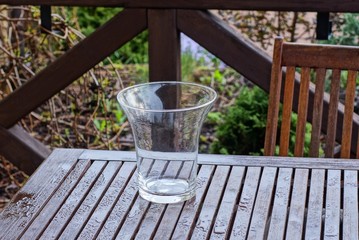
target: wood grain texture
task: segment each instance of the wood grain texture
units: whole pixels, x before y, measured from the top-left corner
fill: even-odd
[[[356,82],[357,72],[355,71],[348,71],[347,86],[346,85],[345,96],[345,107],[344,118],[342,135],[341,154],[341,158],[350,158],[351,156],[351,152],[352,130],[352,121],[354,113],[354,107],[356,91]]]
[[[19,125],[15,125],[7,130],[0,125],[0,154],[10,161],[16,166],[23,171],[30,175],[31,175],[42,162],[42,161],[48,157],[51,151],[42,143],[35,139]]]
[[[51,198],[41,210],[38,216],[33,220],[31,224],[21,238],[21,239],[25,240],[30,239],[35,239],[39,238],[40,234],[44,231],[46,227],[45,222],[50,222],[63,203],[81,178],[86,171],[90,165],[90,160],[82,160],[77,163],[75,167]]]
[[[6,239],[11,238],[8,234],[20,234],[32,220],[32,219],[38,215],[39,211],[42,207],[49,199],[72,170],[75,166],[77,159],[82,152],[82,150],[71,150],[63,151],[55,149],[45,162],[40,166],[27,182],[27,183],[14,197],[6,209],[0,213],[0,229],[3,229],[0,233],[0,239]]]
[[[282,115],[282,119],[280,135],[279,156],[288,156],[290,138],[291,122],[291,118],[293,110],[292,111],[294,89],[295,79],[295,67],[287,67],[285,84],[283,102]],[[272,120],[274,119],[269,119],[269,114],[267,122]],[[274,103],[271,103],[278,105],[278,102]],[[273,108],[270,105],[269,109]],[[265,154],[268,155],[275,155],[273,154]],[[278,118],[277,116],[277,120],[278,122]],[[268,134],[270,134],[269,131]]]
[[[359,239],[359,224],[358,217],[359,213],[358,208],[358,171],[344,171],[344,183],[343,216],[343,234],[342,238],[350,240]]]
[[[292,43],[282,42],[282,39],[278,38],[274,42],[281,42],[283,49],[274,48],[273,57],[273,66],[277,64],[276,62],[281,61],[280,66],[287,66],[290,72],[290,67],[302,67],[300,82],[296,77],[294,85],[293,108],[292,110],[298,112],[298,126],[296,134],[296,143],[294,151],[294,156],[302,156],[305,127],[305,121],[312,122],[314,127],[310,156],[314,157],[318,157],[320,143],[321,131],[327,134],[327,139],[325,157],[333,157],[334,145],[335,141],[341,143],[344,135],[345,137],[344,143],[346,148],[346,152],[355,153],[357,150],[357,145],[358,139],[354,137],[353,141],[348,141],[348,134],[358,136],[358,116],[349,115],[344,123],[344,105],[339,102],[339,87],[340,71],[348,69],[353,73],[359,69],[359,54],[359,47],[355,47],[328,45]],[[270,89],[270,95],[267,125],[268,136],[266,140],[274,138],[278,129],[270,129],[272,125],[276,126],[277,116],[272,113],[275,106],[280,104],[280,102],[271,103],[271,95],[277,96],[279,89],[275,88]],[[329,69],[333,70],[333,76],[331,80],[331,91],[329,95],[323,91],[324,87],[325,69]],[[318,88],[315,88],[314,84],[309,81],[310,76],[309,73],[310,69],[316,69],[317,76]],[[288,147],[284,145],[281,155],[286,155]],[[283,100],[286,100],[287,89],[283,90]],[[350,133],[342,126],[348,127],[352,126]],[[264,151],[266,155],[273,155],[273,151],[269,152]],[[272,69],[273,76],[278,75],[276,71]],[[350,110],[351,106],[347,106],[347,114]],[[277,138],[271,141],[277,143]],[[283,143],[288,142],[284,137]],[[348,105],[351,100],[348,97]],[[286,122],[289,118],[284,118]],[[285,106],[284,110],[288,111]],[[313,93],[317,90],[317,94]],[[298,101],[298,107],[296,107]]]
[[[153,203],[149,208],[137,231],[135,238],[137,240],[141,240],[152,239],[154,236],[157,228],[160,222],[165,210],[167,206],[164,204],[157,204]],[[185,175],[181,178],[187,178],[192,167],[192,163],[183,163],[180,161],[173,161],[168,163],[168,165],[164,173],[165,176],[173,176],[174,179],[179,176],[181,172]]]
[[[283,239],[284,237],[286,227],[289,201],[291,186],[293,171],[293,169],[289,168],[280,168],[279,170],[276,189],[275,192],[275,196],[271,215],[270,222],[267,239]]]
[[[180,240],[185,236],[189,239],[189,233],[195,224],[195,220],[198,215],[210,183],[213,174],[216,166],[203,165],[205,166],[201,166],[197,179],[197,183],[196,196],[191,200],[181,204],[174,204],[168,205],[160,223],[157,229],[154,239],[158,240],[167,239],[173,239]],[[180,216],[176,218],[175,216]]]
[[[123,162],[109,162],[103,170],[101,174],[96,181],[93,186],[84,199],[79,207],[73,215],[63,231],[62,232],[59,238],[65,240],[73,238],[77,238],[86,223],[91,216],[105,192],[107,191],[109,185],[113,179],[116,174],[122,163]]]
[[[274,47],[272,68],[271,72],[270,93],[268,101],[268,110],[267,115],[266,130],[264,148],[264,155],[268,155],[271,156],[275,154],[276,141],[277,137],[278,116],[279,112],[279,106],[281,89],[282,77],[282,71],[281,60],[283,40],[282,38],[276,38]]]
[[[325,212],[324,235],[325,240],[329,239],[331,240],[336,239],[340,239],[340,220],[341,198],[341,171],[337,170],[328,170],[327,177],[327,182]]]
[[[218,211],[216,216],[215,221],[210,238],[211,240],[222,239],[228,239],[230,232],[231,223],[235,220],[233,219],[236,208],[237,201],[239,197],[240,189],[241,191],[244,176],[245,168],[243,167],[234,166],[231,170],[230,176],[229,176],[223,197]]]
[[[133,173],[135,169],[135,163],[124,162],[121,168],[104,195],[84,227],[78,238],[81,239],[95,239],[101,228],[104,226],[106,219],[110,214],[115,205],[117,200],[121,196],[126,185],[130,180]]]
[[[129,211],[125,219],[123,224],[120,228],[118,233],[116,239],[120,240],[125,239],[134,239],[142,225],[142,221],[146,221],[145,217],[148,212],[159,210],[157,211],[163,211],[164,205],[162,204],[152,203],[148,201],[143,199],[139,194],[137,198]],[[167,163],[160,161],[153,161],[153,164],[151,163],[152,161],[146,161],[140,166],[148,170],[147,174],[149,175],[153,172],[162,172],[167,170]],[[147,164],[150,167],[143,167]],[[137,187],[136,191],[139,188]],[[151,222],[150,220],[147,221]]]
[[[304,222],[304,218],[305,210],[306,206],[307,186],[309,171],[308,169],[296,169],[295,174],[292,193],[291,198],[290,211],[289,211],[287,227],[286,232],[286,240],[294,240],[298,239],[298,240],[303,238],[303,230],[305,226]]]
[[[159,10],[148,10],[148,19],[149,41],[149,77],[150,81],[181,81],[181,72],[180,57],[181,53],[180,40],[180,33],[177,28],[176,18],[176,10],[170,10],[161,9]]]
[[[255,239],[259,240],[264,239],[267,233],[268,227],[268,223],[270,220],[269,216],[272,203],[273,195],[275,186],[275,182],[277,174],[277,168],[264,168],[262,174],[256,198],[249,229],[248,234],[248,239]]]
[[[212,229],[211,229],[213,225],[214,217],[219,207],[221,199],[227,180],[230,168],[229,166],[218,166],[214,174],[211,184],[209,188],[205,199],[204,200],[201,212],[191,235],[191,239],[195,240],[198,239],[207,239],[210,235]]]
[[[232,228],[230,239],[247,239],[247,236],[252,213],[254,207],[254,203],[256,199],[256,195],[259,185],[259,181],[261,172],[261,168],[257,167],[251,167],[247,169],[247,170],[243,188],[238,205],[234,222]]]
[[[313,109],[312,130],[309,154],[310,157],[319,157],[319,152],[321,140],[322,119],[323,109],[324,90],[325,84],[325,79],[326,69],[322,68],[318,68],[320,69],[316,69],[315,95],[314,98]]]
[[[310,44],[290,43],[286,43],[283,47],[283,55],[282,64],[285,66],[297,66],[315,68],[339,69],[350,70],[355,70],[359,69],[359,64],[357,61],[353,61],[353,59],[357,59],[359,55],[359,47],[355,46],[341,46],[318,44]]]
[[[234,155],[205,154],[198,154],[198,164],[205,165],[224,165],[239,166],[260,167],[264,166],[271,167],[280,167],[318,169],[340,169],[355,170],[359,169],[359,162],[355,159],[338,159],[308,158],[302,157],[298,158],[294,157],[260,156]],[[84,150],[84,152],[79,159],[87,159],[84,157],[88,157],[93,160],[104,161],[100,159],[102,158],[120,161],[127,161],[136,162],[136,157],[135,152],[125,151],[110,151]]]
[[[324,197],[325,174],[325,170],[312,169],[311,174],[311,178],[308,205],[307,219],[305,231],[305,239],[311,240],[320,239],[323,231],[322,221],[323,219],[322,217],[323,213],[324,203],[325,195]]]
[[[340,70],[338,69],[334,69],[332,74],[331,85],[330,93],[329,112],[327,118],[328,119],[327,132],[324,153],[325,151],[325,157],[332,158],[334,155],[334,151],[336,135],[336,128],[332,127],[337,125],[337,112],[339,100],[340,80]]]
[[[215,162],[223,164],[223,159],[234,159],[212,155],[205,155],[209,159],[213,158],[212,164],[199,166],[196,197],[186,202],[168,205],[151,203],[140,198],[138,194],[134,162],[88,160],[78,160],[83,150],[57,149],[41,166],[8,207],[0,215],[1,239],[49,239],[53,238],[76,239],[200,239],[358,239],[358,165],[350,170],[344,170],[339,167],[340,162],[345,166],[355,160],[339,159],[320,159],[327,162],[325,169],[318,169],[311,167],[324,164],[305,158],[279,158],[264,156],[250,158],[236,155],[236,159],[245,159],[248,164],[252,160],[266,164],[269,157],[280,165],[282,161],[296,163],[293,167],[267,167],[263,164],[259,167],[222,165],[215,165]],[[157,169],[163,173],[173,173],[179,176],[188,174],[184,171],[192,166],[176,162],[172,162],[174,168],[169,168],[170,164],[154,163],[148,160],[148,172]],[[333,166],[339,170],[333,170],[331,163],[336,160],[338,164]],[[301,160],[309,164],[306,166],[299,164]]]
[[[59,238],[61,233],[71,219],[73,215],[77,210],[95,182],[100,175],[102,171],[106,164],[106,162],[94,162],[91,166],[86,172],[69,196],[67,197],[65,201],[47,226],[45,230],[41,235],[40,239],[44,240],[49,239]]]
[[[300,91],[298,109],[298,113],[296,130],[295,141],[294,156],[298,157],[302,157],[304,152],[304,145],[306,129],[307,118],[308,104],[309,89],[310,77],[310,68],[305,67],[301,69],[301,76]]]
[[[338,1],[340,0],[327,0],[329,1],[322,0],[314,2],[310,0],[305,0],[301,1],[297,0],[281,0],[275,1],[257,0],[253,1],[237,0],[226,1],[216,0],[198,0],[192,1],[178,0],[174,1],[158,0],[147,1],[145,0],[134,0],[130,1],[122,0],[104,0],[100,1],[92,0],[0,0],[0,4],[19,5],[49,5],[56,6],[54,5],[67,6],[110,6],[115,7],[138,8],[181,8],[204,9],[227,9],[250,10],[260,10],[283,11],[312,11],[316,12],[320,11],[323,12],[358,12],[359,8],[356,2],[348,0]]]
[[[115,205],[111,207],[111,212],[108,216],[105,222],[96,237],[96,239],[103,240],[110,239],[114,239],[119,229],[117,228],[121,227],[126,217],[138,195],[137,175],[133,173],[121,195],[119,197]]]
[[[24,116],[61,90],[80,77],[87,71],[114,51],[141,32],[147,27],[146,10],[136,9],[138,10],[125,10],[121,12],[108,22],[75,46],[38,74],[0,102],[0,125],[6,128],[10,127],[20,120]]]

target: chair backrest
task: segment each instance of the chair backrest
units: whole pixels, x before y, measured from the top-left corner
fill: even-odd
[[[308,106],[308,98],[310,89],[314,87],[314,94],[312,122],[311,140],[309,152],[309,157],[318,157],[321,142],[322,130],[326,133],[324,151],[325,157],[333,157],[336,141],[337,111],[338,113],[339,94],[342,93],[341,84],[345,83],[345,107],[344,114],[340,158],[350,158],[351,154],[352,124],[354,113],[357,71],[359,70],[359,47],[339,46],[334,45],[290,43],[284,42],[282,38],[278,36],[275,40],[271,78],[269,103],[264,152],[265,155],[274,155],[277,141],[279,105],[282,91],[282,103],[283,101],[281,128],[280,127],[279,152],[279,156],[287,156],[289,147],[291,123],[291,117],[293,106],[293,98],[296,78],[300,80],[299,94],[297,112],[298,112],[294,153],[295,156],[303,156],[306,129]],[[325,87],[330,85],[328,115],[323,116],[323,99],[328,96],[325,92]],[[282,90],[283,67],[286,67],[285,81],[283,90]],[[346,81],[341,81],[341,77],[343,70],[347,71]],[[326,129],[322,125],[322,118],[327,118],[327,124]],[[315,85],[309,80],[315,76]],[[328,72],[332,73],[328,78]]]

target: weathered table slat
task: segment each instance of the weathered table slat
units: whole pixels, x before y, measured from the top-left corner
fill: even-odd
[[[317,170],[313,169],[311,173],[310,189],[308,206],[307,219],[305,237],[306,239],[311,240],[320,239],[323,226],[322,225],[323,204],[324,196],[325,174],[325,170]]]
[[[358,219],[358,171],[351,171],[347,170],[344,174],[344,203],[343,210],[343,239],[348,239],[353,240],[359,238],[359,233],[358,228],[359,226]]]
[[[259,240],[264,238],[267,225],[272,197],[273,191],[274,193],[274,188],[275,180],[277,172],[277,168],[270,167],[268,168],[264,168],[262,174],[260,183],[255,202],[255,206],[253,212],[248,234],[248,239],[257,239]]]
[[[286,237],[287,240],[302,239],[303,232],[304,226],[304,220],[305,208],[307,192],[307,184],[308,180],[309,170],[305,169],[296,169],[295,172],[293,187],[291,199],[291,205],[288,218]]]
[[[85,226],[78,239],[94,239],[105,222],[106,219],[110,213],[118,198],[121,194],[126,185],[127,182],[135,169],[135,163],[131,163],[125,162],[118,173],[95,210],[92,214],[91,217]]]
[[[147,201],[143,199],[138,195],[137,198],[128,215],[116,238],[116,239],[120,240],[125,239],[133,239],[135,236],[140,226],[142,220],[145,216],[150,206],[150,202]],[[158,162],[158,161],[151,165],[151,170],[152,168],[157,171],[161,172],[166,170],[166,165],[162,162]],[[156,208],[157,207],[159,208],[165,205],[153,204],[152,203],[152,208]]]
[[[43,230],[43,223],[49,222],[53,217],[61,206],[72,190],[76,185],[90,165],[90,160],[80,160],[76,165],[73,171],[69,175],[66,179],[61,185],[54,195],[45,206],[38,215],[33,221],[21,239],[24,240],[30,239],[34,239],[38,238]]]
[[[246,239],[247,234],[251,217],[253,207],[256,196],[257,189],[259,184],[259,180],[261,172],[261,168],[257,167],[250,167],[247,171],[242,193],[238,206],[236,215],[231,234],[231,239]]]
[[[217,210],[218,209],[224,187],[226,184],[230,168],[229,166],[218,166],[216,170],[202,207],[202,210],[199,216],[191,238],[192,239],[207,239],[210,233],[213,223],[213,219]]]
[[[151,204],[151,205],[147,213],[145,218],[140,225],[135,239],[139,240],[144,239],[150,239],[152,238],[159,220],[161,217],[166,207],[166,205],[162,204]],[[177,176],[180,172],[181,167],[188,167],[189,164],[186,164],[186,166],[182,166],[185,165],[179,161],[174,161],[169,163],[167,169],[166,167],[165,174],[168,176]]]
[[[326,196],[325,216],[324,235],[324,239],[340,239],[340,217],[341,183],[341,171],[337,170],[328,170]]]
[[[101,198],[116,174],[121,165],[121,162],[109,162],[106,167],[98,178],[94,185],[91,189],[82,203],[65,228],[60,237],[60,239],[65,239],[63,240],[69,239],[75,236],[77,237],[80,232],[85,224],[90,215],[96,207]]]
[[[359,170],[359,161],[355,159],[347,159],[344,161],[341,159],[315,158],[285,157],[277,157],[249,156],[227,155],[205,154],[199,154],[198,159],[198,163],[202,165],[219,165],[234,166],[259,167],[263,166],[272,167],[305,168],[312,169],[327,169],[350,170]],[[108,151],[100,150],[85,150],[79,158],[80,159],[104,160],[107,161],[111,160],[118,161],[136,161],[136,157],[135,152]]]
[[[138,194],[137,189],[136,176],[137,175],[133,174],[124,191],[119,198],[116,203],[102,228],[99,233],[96,239],[113,239],[115,236],[118,228],[122,225],[125,220],[125,217],[128,213],[132,205]]]
[[[98,161],[93,163],[79,183],[77,185],[65,202],[51,221],[44,232],[39,239],[51,239],[58,238],[62,231],[66,226],[71,219],[74,213],[80,205],[82,201],[86,196],[89,191],[96,180],[101,173],[107,162],[102,162]]]
[[[288,168],[283,168],[279,170],[277,184],[273,206],[270,223],[269,231],[268,235],[268,239],[283,239],[284,237],[286,225],[289,200],[293,170],[294,169]]]
[[[8,208],[5,209],[0,216],[0,239],[10,239],[18,234],[31,222],[33,217],[35,217],[42,206],[47,202],[49,198],[63,181],[74,167],[77,159],[83,151],[81,150],[69,150],[63,151],[59,150],[55,150],[43,164],[37,170],[33,176],[29,179],[27,184],[17,193]]]
[[[154,239],[160,240],[163,239],[171,239],[179,239],[185,236],[190,230],[193,223],[194,226],[194,219],[196,215],[198,209],[204,197],[209,184],[210,179],[214,170],[214,166],[205,165],[201,167],[197,177],[197,183],[196,196],[192,199],[186,202],[184,207],[184,203],[172,204],[167,206],[166,210],[158,227]],[[182,218],[178,219],[180,215]]]
[[[173,204],[159,204],[151,203],[141,198],[138,193],[135,154],[130,152],[58,149],[47,159],[19,192],[5,210],[0,213],[0,239],[154,239],[158,240],[169,239],[316,239],[358,239],[358,175],[359,167],[358,160],[235,156],[199,155],[199,160],[196,197],[183,203]],[[149,172],[153,169],[180,176],[186,173],[185,169],[192,167],[181,162],[159,163],[148,161],[145,167]]]
[[[229,234],[230,234],[229,230],[230,224],[234,215],[234,210],[236,210],[236,206],[240,191],[242,187],[242,183],[244,175],[245,168],[236,166],[233,167],[228,180],[224,195],[223,196],[220,207],[217,214],[210,239],[226,239]]]

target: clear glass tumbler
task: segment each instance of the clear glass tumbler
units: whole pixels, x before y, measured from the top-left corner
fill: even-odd
[[[192,198],[195,194],[196,187],[197,165],[198,145],[201,126],[217,96],[216,92],[211,88],[197,84],[182,82],[153,82],[132,86],[120,91],[117,97],[119,103],[126,114],[130,123],[134,137],[137,157],[137,167],[139,190],[140,195],[145,199],[153,202],[162,203],[174,203],[184,201]]]

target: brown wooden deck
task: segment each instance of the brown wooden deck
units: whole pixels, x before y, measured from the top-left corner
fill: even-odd
[[[49,156],[7,207],[0,215],[0,239],[165,239],[358,239],[358,181],[359,161],[355,160],[235,156],[199,155],[198,185],[196,198],[183,203],[170,205],[149,203],[138,196],[135,171],[136,165],[134,152],[126,152],[61,149],[57,149]]]

